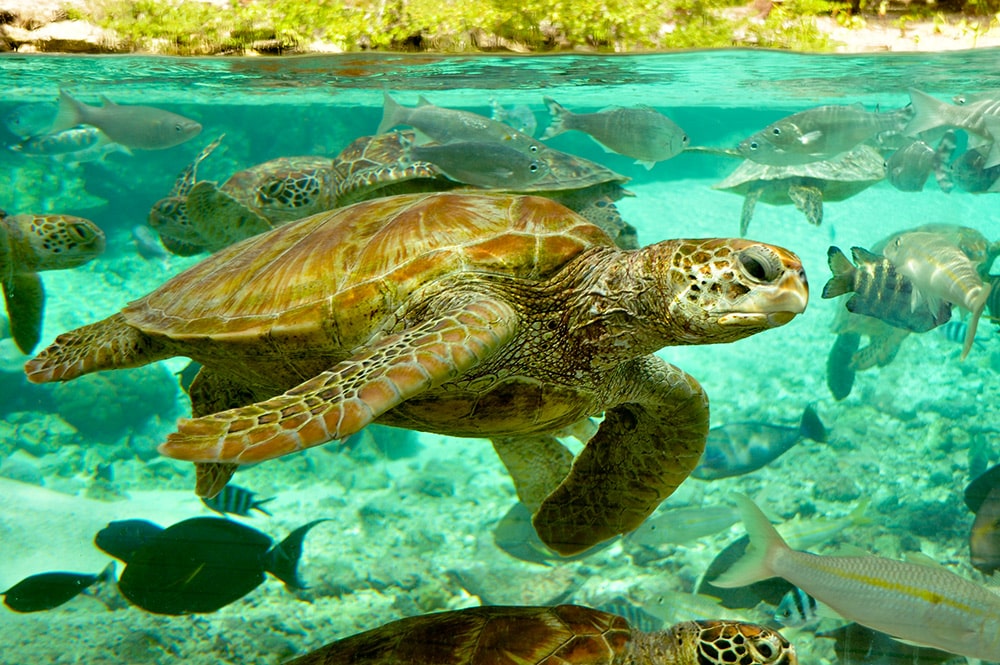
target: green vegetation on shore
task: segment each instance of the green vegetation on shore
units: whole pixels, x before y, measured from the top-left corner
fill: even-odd
[[[190,55],[246,52],[283,53],[314,49],[317,42],[342,51],[374,50],[455,52],[493,50],[536,52],[569,49],[611,51],[748,46],[827,52],[835,46],[815,24],[815,16],[832,16],[847,28],[864,26],[864,11],[883,15],[891,9],[902,32],[910,20],[940,16],[941,0],[916,0],[891,8],[888,0],[810,0],[711,0],[449,0],[231,0],[228,8],[196,0],[90,0],[87,10],[67,9],[71,18],[84,19],[114,32],[118,38],[116,50]],[[1000,0],[942,0],[967,14],[970,26],[978,30],[997,22]]]
[[[727,11],[744,4],[745,0],[531,0],[234,0],[228,9],[194,0],[91,0],[90,11],[68,10],[71,17],[86,20],[118,33],[121,51],[150,51],[181,54],[241,52],[250,49],[268,52],[288,52],[321,41],[341,50],[429,50],[449,52],[483,50],[543,51],[580,48],[602,51],[750,46],[828,51],[831,45],[811,21],[812,14],[827,12],[836,4],[823,0],[786,0],[779,4],[764,0],[763,11]]]

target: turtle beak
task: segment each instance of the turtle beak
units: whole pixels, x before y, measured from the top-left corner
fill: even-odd
[[[740,302],[738,311],[727,313],[719,318],[720,325],[762,328],[775,328],[790,322],[795,316],[804,312],[808,302],[808,283],[803,269],[798,259],[789,253],[782,257],[783,265],[779,275],[768,284],[758,286],[747,300]]]

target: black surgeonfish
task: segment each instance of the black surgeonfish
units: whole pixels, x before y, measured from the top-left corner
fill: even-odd
[[[912,282],[895,268],[894,264],[884,257],[860,247],[852,247],[852,253],[856,266],[848,259],[838,247],[832,246],[828,249],[828,263],[833,276],[824,286],[822,297],[827,299],[854,292],[845,305],[849,312],[879,319],[893,326],[915,332],[925,332],[943,324],[951,318],[952,305],[942,300],[933,309],[928,305],[912,307],[914,286]]]
[[[149,522],[131,520],[110,523],[94,540],[101,549],[125,561],[126,566],[119,580],[119,590],[133,604],[152,613],[174,615],[212,612],[243,597],[262,583],[268,571],[293,588],[305,588],[297,572],[303,541],[309,530],[326,519],[315,520],[296,529],[275,547],[270,537],[257,530],[227,519],[212,517],[201,517],[185,520],[154,533]]]
[[[817,637],[831,638],[835,640],[834,649],[839,665],[937,665],[956,658],[954,654],[928,647],[919,646],[895,640],[885,633],[879,632],[853,622],[831,630],[817,633]]]
[[[989,469],[970,483],[964,493],[965,503],[976,516],[971,529],[969,542],[971,564],[987,576],[1000,569],[1000,463]]]
[[[102,572],[96,575],[70,572],[49,572],[29,576],[3,592],[5,605],[12,610],[23,613],[34,612],[53,609],[69,601],[96,583],[114,580],[115,564],[112,560]]]
[[[699,464],[692,473],[693,477],[705,480],[712,480],[745,474],[758,469],[770,463],[805,438],[824,443],[827,437],[826,429],[811,406],[806,406],[798,426],[775,425],[762,422],[738,422],[712,428],[709,432],[705,451]]]

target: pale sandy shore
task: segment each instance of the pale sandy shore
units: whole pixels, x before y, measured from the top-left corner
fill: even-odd
[[[1000,45],[1000,29],[995,20],[966,18],[959,15],[939,15],[938,20],[906,21],[898,15],[867,17],[851,27],[845,27],[829,17],[816,18],[817,26],[838,44],[836,50],[843,53],[943,51],[994,47]],[[93,0],[0,0],[0,51],[13,50],[20,52],[56,51],[77,52],[100,52],[116,41],[113,34],[87,22],[65,20],[66,6],[86,6]],[[301,52],[334,52],[338,50],[334,45],[321,42],[298,46]],[[204,0],[225,6],[226,0]],[[746,11],[753,11],[749,4]]]

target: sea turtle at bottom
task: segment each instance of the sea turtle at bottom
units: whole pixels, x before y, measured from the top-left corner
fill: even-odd
[[[98,226],[89,220],[69,215],[53,214],[24,214],[9,216],[0,210],[0,273],[11,335],[19,349],[26,354],[32,352],[40,338],[45,298],[44,286],[38,272],[75,268],[88,262],[102,253],[105,247],[105,235]]]
[[[883,156],[872,146],[863,144],[833,159],[813,162],[799,165],[776,166],[745,160],[726,178],[711,187],[745,196],[740,221],[740,235],[745,236],[757,202],[761,201],[773,205],[794,204],[813,225],[821,225],[823,217],[823,202],[844,200],[860,192],[886,177],[887,167]]]
[[[405,145],[415,139],[412,130],[357,138],[335,157],[305,156],[274,159],[238,172],[220,185],[210,181],[184,182],[183,194],[174,193],[153,205],[149,224],[161,233],[206,251],[215,251],[243,239],[315,213],[389,195],[477,188],[448,178],[430,162],[406,160]],[[603,228],[625,249],[638,247],[634,229],[622,220],[613,201],[630,194],[620,186],[628,179],[593,162],[548,148],[543,155],[549,168],[545,176],[517,193],[535,193],[556,199]],[[205,156],[205,150],[188,172]]]
[[[631,627],[624,617],[577,605],[550,606],[485,606],[409,617],[337,641],[286,663],[290,665],[684,665],[798,665],[795,649],[780,633],[760,625],[728,620],[683,621],[665,630],[646,633]]]
[[[698,463],[709,429],[707,399],[695,379],[653,354],[664,346],[731,342],[787,323],[806,308],[808,289],[800,260],[786,249],[742,239],[667,240],[633,251],[620,250],[603,230],[549,198],[520,195],[435,193],[386,197],[302,219],[219,251],[107,319],[63,334],[24,368],[31,382],[65,381],[93,371],[136,366],[175,356],[187,356],[203,366],[190,388],[194,419],[183,419],[160,449],[164,455],[197,463],[197,493],[211,497],[223,488],[236,468],[350,436],[372,422],[462,437],[489,437],[511,473],[521,501],[531,508],[540,538],[557,553],[574,554],[636,527],[684,480]],[[555,435],[602,411],[605,419],[575,461]]]

